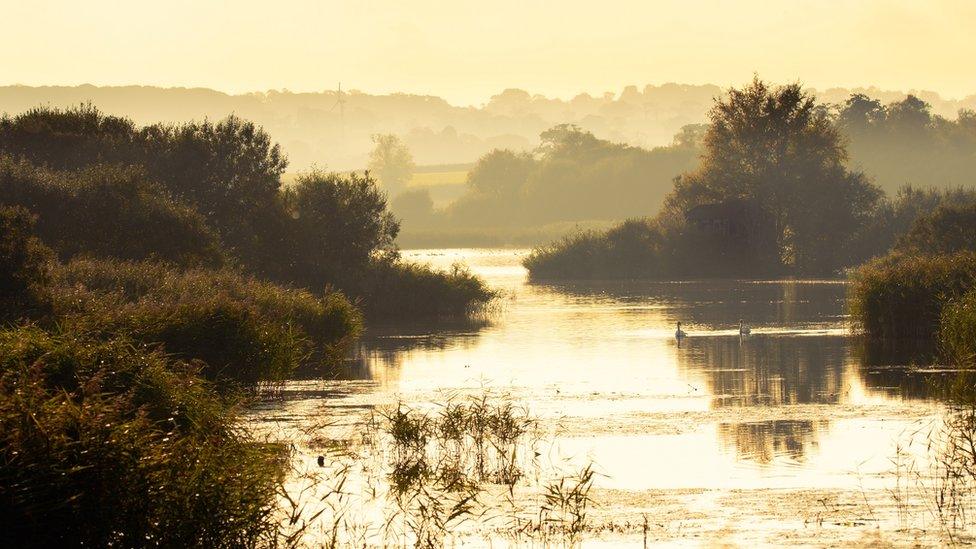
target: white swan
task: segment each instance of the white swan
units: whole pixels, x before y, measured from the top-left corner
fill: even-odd
[[[747,335],[751,334],[751,328],[748,326],[743,324],[742,320],[740,320],[739,323],[739,331],[740,335]]]
[[[681,328],[681,322],[677,322],[677,328],[675,332],[675,335],[676,339],[680,339],[686,336],[687,335]]]

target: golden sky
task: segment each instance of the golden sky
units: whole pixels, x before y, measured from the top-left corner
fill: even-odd
[[[243,1],[0,0],[0,84],[141,84],[167,86],[202,86],[233,92],[289,88],[292,92],[333,89],[340,80],[344,87],[375,93],[398,91],[435,94],[460,104],[479,104],[508,86],[565,98],[583,92],[618,91],[627,84],[693,83],[742,84],[755,73],[777,82],[799,80],[812,87],[873,85],[896,90],[928,89],[956,99],[976,92],[976,0],[788,0],[561,1],[497,0],[482,2],[417,0],[327,2],[307,0]]]

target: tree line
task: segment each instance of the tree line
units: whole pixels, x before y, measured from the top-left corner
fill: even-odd
[[[748,86],[730,90],[724,99],[716,100],[703,136],[698,166],[677,176],[660,212],[653,218],[636,219],[604,233],[584,233],[536,250],[526,263],[534,277],[642,277],[832,275],[887,251],[918,217],[945,203],[974,201],[976,193],[963,189],[923,190],[906,185],[891,196],[852,161],[844,131],[861,99],[855,97],[838,115],[830,106],[819,102],[798,84],[774,86],[755,78]],[[890,107],[892,121],[912,118],[904,112],[926,112],[913,107],[917,101],[911,97]],[[965,128],[969,118],[962,116],[954,125]]]

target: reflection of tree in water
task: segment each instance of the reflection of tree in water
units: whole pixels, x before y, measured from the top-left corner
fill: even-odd
[[[703,376],[715,406],[738,406],[825,403],[836,403],[845,389],[843,385],[843,370],[849,355],[847,338],[842,336],[799,337],[753,336],[741,340],[737,337],[690,337],[683,344],[684,348],[678,354],[679,365],[685,369],[699,373]]]
[[[443,350],[450,347],[466,349],[474,346],[483,329],[491,325],[490,318],[474,318],[432,320],[402,324],[373,325],[369,329],[362,342],[354,354],[343,366],[340,379],[375,379],[378,374],[377,369],[398,369],[410,353]]]
[[[639,305],[660,307],[661,319],[672,324],[679,320],[689,328],[697,327],[720,330],[737,328],[740,319],[755,327],[774,326],[791,329],[838,327],[843,321],[846,286],[835,283],[792,281],[758,281],[716,280],[681,282],[624,280],[620,281],[578,281],[562,283],[532,283],[536,292],[568,297],[576,304],[586,305],[593,304]]]
[[[901,339],[882,341],[859,338],[855,344],[855,351],[866,386],[883,391],[894,396],[910,398],[929,398],[955,374],[954,369],[939,373],[933,368],[926,367],[919,371],[916,365],[925,365],[938,364],[939,360],[936,342],[931,340]]]
[[[819,447],[820,433],[828,429],[828,422],[824,420],[815,421],[805,420],[773,420],[753,423],[719,424],[718,429],[719,438],[723,448],[734,448],[737,459],[753,461],[762,464],[770,463],[779,456],[784,456],[794,461],[800,462]]]

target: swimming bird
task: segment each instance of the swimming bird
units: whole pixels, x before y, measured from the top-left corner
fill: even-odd
[[[681,339],[687,335],[681,328],[681,322],[677,322],[677,328],[675,332],[675,336],[677,339]]]
[[[739,325],[739,331],[740,335],[747,335],[751,334],[751,328],[748,326],[743,324],[742,320],[740,318]]]

